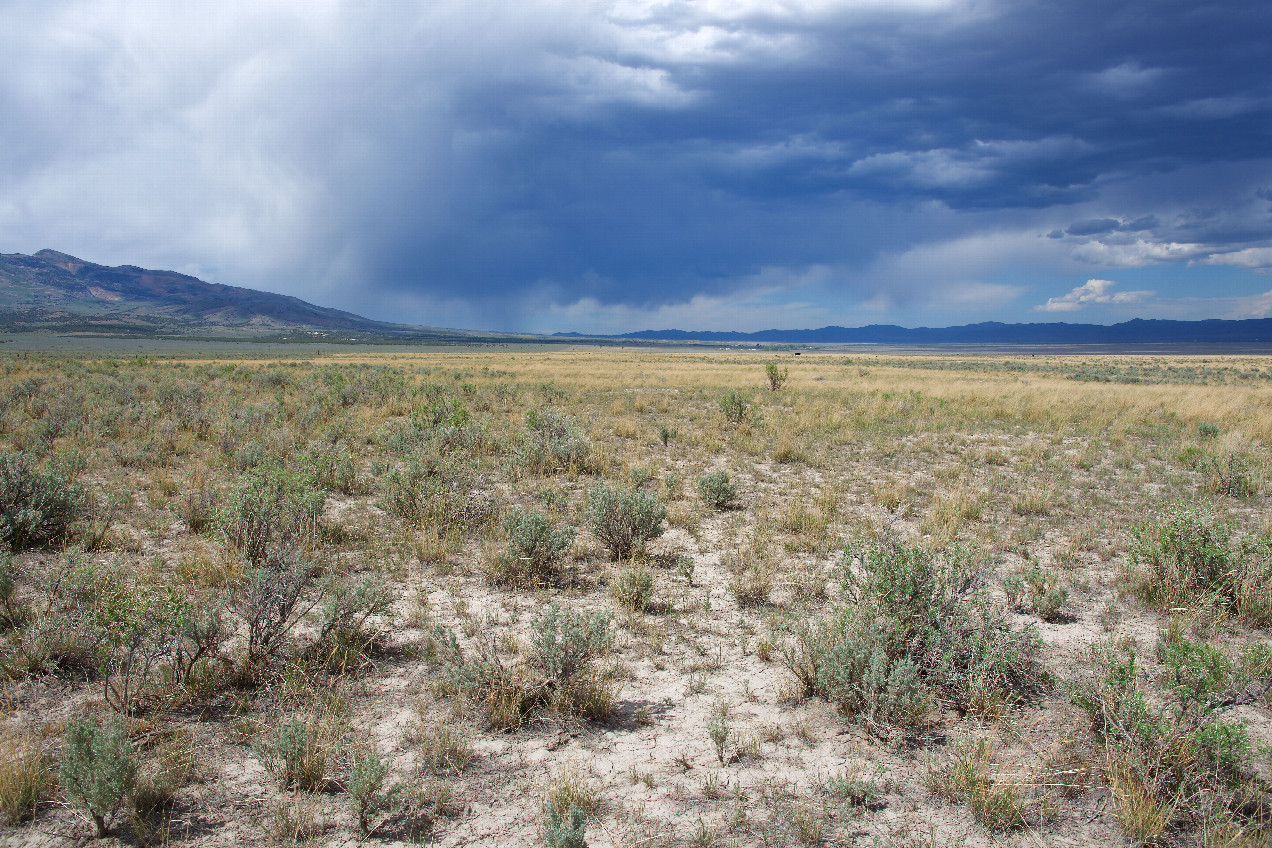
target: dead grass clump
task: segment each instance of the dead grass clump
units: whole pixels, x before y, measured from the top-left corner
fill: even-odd
[[[15,824],[34,816],[39,804],[49,799],[55,784],[50,759],[36,737],[27,730],[8,728],[0,738],[0,811],[6,823]]]
[[[729,586],[739,605],[743,607],[758,607],[768,604],[773,587],[774,569],[769,563],[761,562],[747,567],[732,576]]]
[[[433,722],[426,718],[422,704],[420,714],[413,732],[421,765],[432,774],[452,773],[457,775],[462,773],[476,754],[469,738],[461,726],[447,721]]]
[[[988,739],[978,739],[930,770],[924,779],[933,793],[950,801],[967,805],[977,820],[990,831],[1003,831],[1023,827],[1041,819],[1046,809],[1046,796],[1027,791],[1032,788],[1032,782],[1016,776],[1000,776],[992,763],[993,745]]]

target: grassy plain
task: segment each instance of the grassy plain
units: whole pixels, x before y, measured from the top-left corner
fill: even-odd
[[[11,548],[0,573],[0,840],[19,845],[62,845],[94,835],[93,806],[66,765],[80,732],[106,739],[120,716],[138,769],[102,818],[110,837],[131,844],[246,845],[355,843],[558,845],[608,845],[1266,845],[1272,829],[1272,656],[1267,629],[1272,623],[1272,357],[951,356],[573,349],[324,350],[311,362],[298,346],[230,359],[7,355],[0,360],[0,531]],[[624,531],[637,534],[632,549],[612,555]],[[771,389],[766,364],[789,379]]]

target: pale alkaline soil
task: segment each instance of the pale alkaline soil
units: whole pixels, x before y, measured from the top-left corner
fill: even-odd
[[[1268,511],[1272,360],[1264,358],[940,358],[600,351],[324,355],[320,363],[0,358],[0,507],[11,555],[0,574],[0,843],[25,846],[91,842],[95,802],[112,844],[239,845],[295,844],[586,845],[1268,845],[1270,822],[1272,516]],[[655,536],[614,561],[596,523],[600,483],[640,501]],[[737,496],[713,508],[698,478],[722,470]],[[771,392],[765,365],[789,369],[789,381]],[[94,794],[68,762],[98,776]],[[136,774],[107,765],[136,758]]]

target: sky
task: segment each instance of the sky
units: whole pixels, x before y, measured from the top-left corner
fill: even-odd
[[[1265,2],[906,0],[643,0],[212,1],[0,0],[0,253],[31,253],[48,247],[95,262],[177,270],[217,282],[278,292],[390,322],[490,330],[618,333],[643,329],[740,330],[866,325],[944,326],[982,321],[1110,323],[1135,318],[1272,318],[1272,4]]]

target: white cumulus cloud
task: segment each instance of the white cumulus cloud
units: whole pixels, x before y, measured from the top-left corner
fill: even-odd
[[[1112,291],[1116,284],[1113,280],[1091,279],[1082,285],[1076,287],[1064,295],[1048,299],[1046,303],[1034,307],[1035,311],[1058,312],[1068,312],[1081,310],[1092,304],[1131,304],[1143,302],[1154,295],[1155,291],[1147,290],[1116,292]]]

